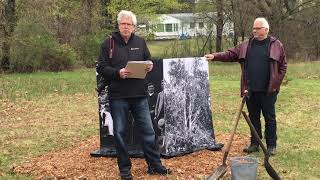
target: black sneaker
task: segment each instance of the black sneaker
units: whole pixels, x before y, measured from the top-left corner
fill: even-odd
[[[164,175],[171,174],[172,172],[170,169],[165,167],[161,165],[157,166],[149,166],[148,169],[147,173],[151,175]]]
[[[132,180],[133,178],[131,172],[130,171],[128,172],[121,172],[120,174],[121,180]]]
[[[259,145],[251,144],[249,144],[251,145],[243,149],[243,152],[245,152],[249,154],[254,152],[258,152],[259,150]]]
[[[267,152],[271,155],[276,155],[276,147],[268,147],[267,150]]]

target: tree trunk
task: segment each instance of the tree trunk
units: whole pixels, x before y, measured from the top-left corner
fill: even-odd
[[[208,44],[208,48],[210,53],[213,52],[212,38],[212,34],[214,33],[210,33],[209,35]]]
[[[316,28],[317,30],[315,34],[314,42],[315,48],[315,53],[316,59],[319,59],[320,55],[320,35],[319,37],[320,29],[320,24],[318,21],[316,24]]]
[[[243,42],[245,39],[245,33],[246,35],[245,31],[242,31],[241,34],[241,41]]]
[[[217,32],[216,39],[216,52],[218,52],[222,51],[222,40],[223,24],[223,0],[216,0],[217,10],[217,15],[216,32]]]
[[[238,43],[238,37],[239,21],[237,20],[236,19],[237,10],[236,9],[234,0],[231,0],[231,6],[233,17],[234,18],[232,20],[234,24],[233,29],[234,33],[233,38],[233,44],[235,47]]]
[[[86,14],[84,31],[87,35],[88,34],[91,32],[92,21],[93,15],[94,1],[92,0],[83,0],[83,5],[82,5],[84,10],[85,16]]]
[[[2,71],[8,71],[10,68],[10,46],[9,42],[6,37],[2,45],[2,53],[1,66]],[[8,33],[5,33],[5,36],[7,36],[6,34]]]
[[[234,27],[234,33],[233,40],[233,44],[235,47],[238,43],[238,33],[236,29]]]
[[[110,2],[110,0],[102,0],[100,1],[101,5],[101,16],[103,17],[103,21],[102,19],[100,26],[102,29],[113,29],[114,27],[111,17],[111,16],[108,12],[107,7]]]
[[[57,16],[56,14],[56,19],[57,27],[56,32],[57,38],[59,43],[62,44],[66,43],[67,41],[65,37],[64,26],[65,26],[65,22],[64,18],[63,18],[58,14]]]
[[[3,71],[6,71],[10,69],[10,45],[12,34],[13,34],[16,23],[16,16],[15,11],[16,5],[15,0],[7,0],[5,4],[4,11],[4,17],[5,23],[4,30],[3,35],[4,33],[4,41],[2,47],[2,51],[3,55],[2,57],[0,66]]]

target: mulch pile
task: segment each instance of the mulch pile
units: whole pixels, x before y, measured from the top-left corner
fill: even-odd
[[[76,144],[69,148],[56,152],[52,152],[30,160],[19,166],[13,167],[13,169],[16,173],[32,175],[40,179],[115,179],[119,179],[116,158],[98,157],[91,157],[90,153],[98,149],[100,145],[98,136],[94,136],[87,140]],[[163,164],[173,170],[173,174],[166,176],[152,176],[147,174],[146,171],[147,167],[144,159],[138,158],[132,158],[132,173],[135,179],[184,179],[203,178],[214,172],[217,167],[222,164],[223,151],[215,151],[204,150],[178,157],[167,159],[162,159]],[[249,142],[249,137],[247,136],[236,134],[233,141],[229,157],[238,156],[243,156],[242,150]],[[216,137],[217,142],[226,143],[229,137],[229,134],[218,134]],[[228,170],[226,175],[230,177],[230,170]]]

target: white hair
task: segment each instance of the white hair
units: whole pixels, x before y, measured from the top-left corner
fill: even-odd
[[[269,32],[269,29],[270,31],[268,20],[267,22],[266,18],[262,17],[259,17],[255,19],[255,22],[259,22],[263,25],[261,26],[267,29],[267,32]]]
[[[137,20],[136,16],[133,12],[125,10],[121,10],[117,17],[117,21],[118,23],[119,24],[122,18],[125,17],[131,17],[133,24],[135,27],[137,24]]]

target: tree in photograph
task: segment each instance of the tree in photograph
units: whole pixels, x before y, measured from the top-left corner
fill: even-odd
[[[185,87],[188,82],[186,82],[186,78],[184,78],[188,76],[188,73],[186,69],[182,60],[178,60],[180,61],[171,61],[170,64],[170,69],[168,72],[169,78],[168,82],[166,82],[168,89],[165,91],[166,95],[165,94],[167,104],[166,109],[166,114],[167,114],[180,119],[176,121],[173,119],[168,119],[168,123],[176,124],[177,126],[185,130],[182,132],[186,132],[187,129],[186,114],[185,108],[186,104],[186,97],[185,95],[186,91]],[[168,127],[169,132],[174,132],[169,129],[172,127]]]
[[[210,143],[213,132],[210,130],[212,126],[208,94],[209,94],[209,83],[207,77],[206,67],[204,61],[198,60],[193,61],[180,59],[178,60],[169,62],[166,83],[165,94],[165,117],[166,123],[170,126],[166,126],[166,137],[170,146],[169,151],[180,151],[181,149],[184,151],[189,151],[198,146]]]

